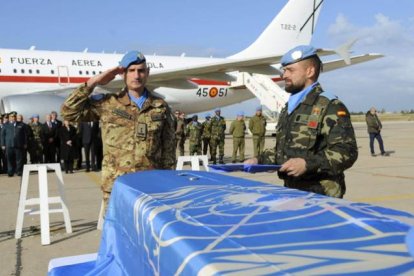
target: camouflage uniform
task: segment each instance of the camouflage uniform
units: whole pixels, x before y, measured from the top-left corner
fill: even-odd
[[[94,121],[100,118],[103,144],[104,157],[102,167],[102,184],[101,188],[104,194],[105,208],[108,202],[114,181],[120,175],[132,172],[154,169],[173,169],[175,164],[175,144],[172,115],[168,106],[165,101],[152,95],[149,91],[148,97],[140,110],[130,99],[126,89],[114,94],[99,95],[100,97],[89,97],[91,91],[83,84],[71,94],[65,101],[61,111],[64,118],[70,121]]]
[[[31,139],[29,139],[28,149],[30,157],[30,162],[33,164],[39,163],[43,163],[43,147],[42,140],[43,142],[42,133],[42,125],[39,123],[36,123],[32,122],[28,124],[31,129]]]
[[[202,138],[203,150],[202,148],[203,155],[207,155],[208,149],[210,144],[211,132],[211,120],[205,120],[202,124]],[[211,153],[211,149],[210,147],[210,151]]]
[[[237,162],[237,151],[239,151],[240,157],[240,161],[243,162],[245,158],[244,156],[245,150],[245,136],[246,126],[244,120],[236,120],[231,123],[229,133],[233,135],[233,148],[232,161],[233,163]]]
[[[189,155],[195,155],[193,154],[201,155],[201,141],[202,127],[200,123],[193,121],[188,124],[187,129],[187,136],[189,139]]]
[[[249,121],[249,129],[251,132],[253,136],[253,143],[254,157],[257,157],[261,155],[263,151],[264,147],[265,140],[266,124],[266,119],[261,115],[262,116],[254,115]]]
[[[349,113],[344,104],[340,101],[330,97],[324,93],[321,87],[317,84],[303,101],[290,115],[287,111],[287,105],[282,109],[276,131],[276,146],[274,150],[266,150],[262,156],[262,163],[271,163],[282,164],[291,158],[303,158],[306,162],[306,172],[298,177],[289,176],[285,173],[279,172],[279,177],[283,179],[286,187],[298,189],[334,197],[343,197],[346,189],[345,185],[344,170],[350,168],[357,159],[358,154],[356,140]]]
[[[223,159],[224,155],[225,134],[226,124],[226,123],[223,117],[213,116],[211,120],[211,132],[210,147],[211,159],[215,165],[216,161],[217,145],[219,148],[219,161],[220,163],[224,163]]]
[[[175,148],[179,147],[178,148],[180,153],[180,156],[183,156],[185,152],[184,148],[186,136],[185,129],[185,120],[181,118],[178,118],[176,122],[175,136],[176,142]]]

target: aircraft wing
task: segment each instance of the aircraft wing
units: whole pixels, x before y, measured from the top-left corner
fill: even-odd
[[[349,66],[350,65],[347,65],[343,59],[339,59],[337,60],[327,61],[323,63],[323,72],[327,72],[345,67]],[[374,54],[369,54],[354,56],[350,58],[351,62],[351,65],[357,64],[369,61],[383,57],[385,56],[381,54],[377,54],[373,53]]]
[[[196,66],[190,66],[167,70],[162,70],[151,73],[148,82],[148,86],[152,88],[163,87],[182,89],[198,88],[197,84],[191,81],[191,79],[202,79],[228,82],[235,81],[236,77],[228,73],[237,71],[267,75],[280,75],[281,73],[279,69],[276,65],[280,63],[281,55],[277,56],[267,56],[240,60],[230,59],[224,59],[221,61],[201,64]],[[359,63],[382,57],[382,55],[376,54],[368,54],[366,55],[351,57],[352,64]],[[347,66],[344,61],[342,59],[324,63],[324,71],[328,71]],[[111,90],[124,85],[123,79],[116,79],[103,89]],[[336,54],[335,50],[318,49],[318,56],[324,56]]]

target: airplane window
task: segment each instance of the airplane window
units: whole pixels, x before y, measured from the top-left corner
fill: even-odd
[[[30,74],[32,74],[32,70],[30,69],[28,70]]]
[[[82,71],[79,71],[79,74],[82,75]]]
[[[24,75],[25,71],[24,69],[23,69],[21,69],[21,73],[23,73]]]
[[[99,71],[99,74],[103,73],[101,72],[103,71]]]
[[[36,73],[39,74],[40,72],[39,68],[38,70],[37,68]]]
[[[96,75],[95,71],[93,71],[92,74],[95,75]]]
[[[51,70],[51,74],[55,74],[54,70]]]
[[[89,71],[86,71],[86,75],[89,75]]]
[[[12,71],[15,73],[17,73],[17,70],[15,69]]]

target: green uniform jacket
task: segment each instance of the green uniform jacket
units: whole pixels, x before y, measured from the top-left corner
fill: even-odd
[[[211,138],[213,138],[223,140],[225,139],[226,122],[222,116],[218,117],[217,116],[213,116],[211,119]]]
[[[276,130],[276,143],[274,159],[276,164],[282,164],[291,158],[299,157],[305,159],[306,163],[306,170],[305,174],[299,177],[288,176],[286,173],[279,173],[279,177],[285,180],[285,186],[325,194],[328,188],[336,189],[333,186],[339,185],[342,191],[341,195],[335,195],[341,197],[345,192],[344,171],[352,166],[357,159],[358,153],[356,140],[349,113],[345,106],[341,101],[324,95],[321,87],[318,84],[306,97],[302,103],[289,115],[287,111],[287,105],[282,109]],[[307,188],[311,187],[326,187],[324,192]],[[264,159],[270,156],[268,151],[263,154]]]
[[[233,135],[234,138],[243,138],[245,137],[245,133],[246,127],[244,120],[236,120],[232,122],[230,128],[229,133]]]
[[[211,120],[205,120],[202,124],[202,139],[210,139],[211,137]]]
[[[102,176],[103,180],[102,187],[103,191],[110,192],[115,178],[126,173],[152,169],[173,169],[175,164],[175,136],[173,126],[173,118],[167,103],[162,99],[155,97],[149,92],[148,98],[140,110],[130,99],[125,89],[117,93],[100,95],[102,97],[89,97],[90,91],[83,84],[71,94],[65,101],[61,111],[64,118],[70,121],[92,121],[100,119],[103,145],[104,149],[104,158],[102,166]]]
[[[189,142],[195,144],[201,144],[202,126],[200,123],[196,122],[190,122],[187,127],[187,137],[189,138]]]
[[[249,129],[254,136],[265,136],[266,130],[266,118],[265,120],[264,116],[260,116],[254,115],[249,121]]]
[[[368,129],[368,133],[380,133],[381,129],[382,129],[382,125],[379,119],[376,114],[372,114],[368,111],[366,114],[366,121]]]

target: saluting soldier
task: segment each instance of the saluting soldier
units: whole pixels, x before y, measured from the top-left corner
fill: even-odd
[[[30,158],[30,162],[33,164],[39,163],[43,163],[43,149],[42,140],[43,142],[42,133],[42,126],[39,121],[39,117],[38,113],[31,116],[32,120],[32,121],[29,125],[32,135],[31,139],[29,139],[28,151],[29,151]]]
[[[233,138],[233,146],[232,163],[236,163],[237,161],[237,152],[239,152],[240,159],[240,162],[243,162],[245,157],[245,137],[246,125],[244,119],[244,112],[239,112],[235,121],[232,122],[230,128],[229,133],[232,134]]]
[[[218,107],[215,111],[215,115],[211,120],[211,133],[210,146],[211,158],[214,164],[218,163],[217,162],[216,156],[217,152],[217,146],[219,149],[219,162],[220,164],[224,164],[224,151],[225,137],[226,123],[224,117],[220,116],[221,112],[221,111]]]
[[[263,163],[274,163],[283,165],[278,172],[279,177],[284,180],[285,187],[292,188],[334,197],[342,198],[346,191],[344,171],[352,166],[357,159],[358,153],[354,131],[348,110],[342,102],[330,94],[324,91],[317,80],[322,67],[322,63],[317,54],[317,50],[311,46],[303,45],[294,48],[286,53],[281,60],[286,91],[291,94],[288,102],[281,112],[276,131],[276,144],[275,151],[265,151],[261,158]],[[254,158],[247,163],[254,163],[258,160]]]
[[[131,51],[123,56],[119,66],[108,70],[91,78],[72,93],[65,101],[62,108],[62,115],[66,121],[94,121],[100,118],[104,157],[102,165],[102,186],[104,205],[106,209],[111,193],[114,180],[121,175],[132,172],[155,169],[173,169],[176,161],[173,122],[172,114],[168,105],[164,100],[156,96],[145,87],[150,71],[147,65],[144,55],[137,51]],[[126,87],[117,93],[105,94],[89,97],[96,86],[105,85],[114,79],[117,74],[122,74]]]
[[[209,146],[210,148],[211,130],[211,117],[208,113],[205,118],[205,120],[202,124],[202,144],[203,150],[202,148],[203,155],[207,155],[208,151]],[[211,153],[211,148],[210,151]]]
[[[198,117],[197,115],[193,115],[192,120],[187,126],[187,136],[189,140],[189,155],[195,155],[193,154],[201,155],[201,143],[202,127],[200,123],[198,121]]]
[[[266,124],[266,120],[262,114],[262,108],[263,107],[259,106],[256,108],[256,112],[255,114],[249,121],[249,130],[251,131],[253,138],[252,136],[253,143],[254,157],[257,157],[261,155],[263,151],[265,142]]]

